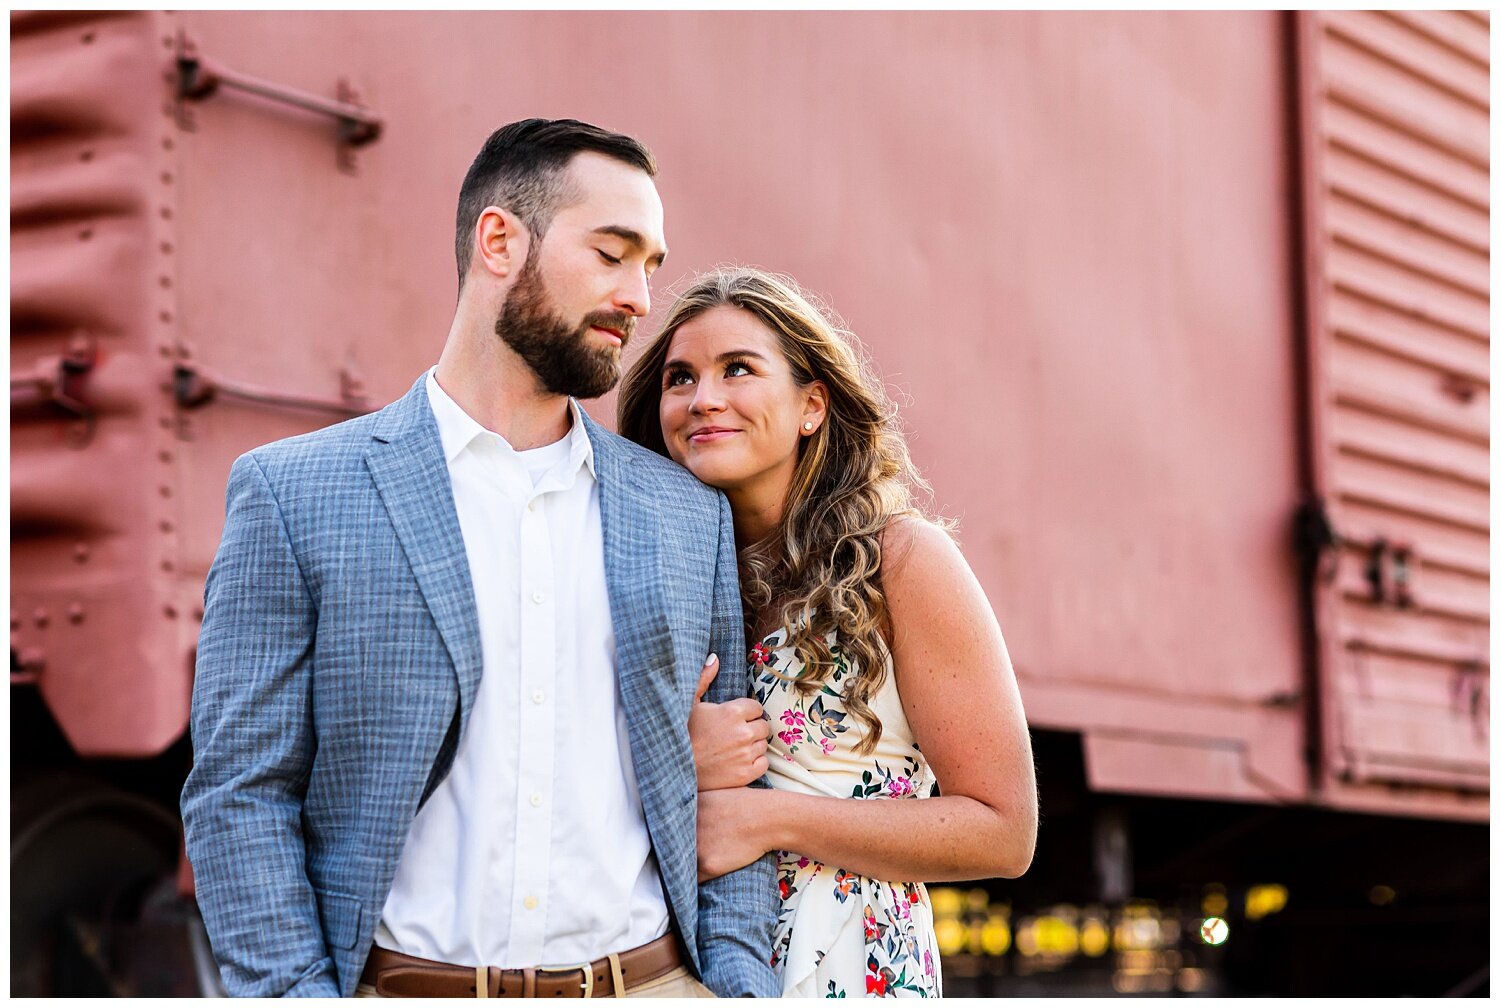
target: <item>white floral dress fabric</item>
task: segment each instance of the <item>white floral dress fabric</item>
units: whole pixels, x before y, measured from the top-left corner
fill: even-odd
[[[777,878],[783,906],[775,932],[771,961],[783,978],[783,995],[790,997],[941,997],[941,971],[928,894],[922,883],[873,879],[814,861],[796,852],[781,852]],[[803,667],[792,648],[784,646],[786,632],[778,629],[751,650],[756,694],[773,724],[768,777],[773,788],[842,799],[910,800],[930,797],[935,781],[906,720],[891,669],[870,704],[884,729],[873,753],[859,756],[854,750],[866,732],[842,705],[842,688],[852,671],[839,653],[835,635],[828,636],[838,665],[821,690],[806,697],[774,673],[796,677]]]

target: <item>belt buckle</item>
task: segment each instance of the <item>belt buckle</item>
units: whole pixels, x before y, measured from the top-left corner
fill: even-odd
[[[583,975],[583,982],[580,986],[583,999],[591,999],[593,995],[594,981],[591,962],[582,964],[553,967],[535,967],[538,973],[558,974],[576,971],[581,971]],[[616,992],[617,996],[622,992]]]

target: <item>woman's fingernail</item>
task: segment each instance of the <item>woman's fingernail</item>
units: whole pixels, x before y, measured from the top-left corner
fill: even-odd
[[[710,655],[708,656],[706,664],[712,664],[717,663],[718,659],[716,653],[710,653]]]

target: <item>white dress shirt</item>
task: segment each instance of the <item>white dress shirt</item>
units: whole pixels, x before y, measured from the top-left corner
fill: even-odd
[[[520,453],[466,414],[428,373],[426,386],[445,454],[477,605],[483,668],[474,706],[450,773],[414,819],[375,938],[380,947],[446,963],[511,968],[578,964],[642,945],[666,933],[669,915],[636,784],[616,672],[614,639],[606,587],[599,496],[591,447],[577,403],[570,403],[572,430],[555,444]]]

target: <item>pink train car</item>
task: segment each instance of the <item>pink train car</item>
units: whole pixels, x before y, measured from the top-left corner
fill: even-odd
[[[225,474],[241,451],[385,405],[437,358],[453,307],[452,215],[462,172],[491,129],[527,115],[579,117],[642,137],[659,157],[671,255],[664,281],[726,261],[790,272],[837,308],[899,396],[913,449],[1005,629],[1036,738],[1044,816],[1037,865],[1026,879],[971,890],[1007,904],[1013,942],[952,940],[949,992],[1090,991],[1087,967],[1112,962],[1114,989],[1314,992],[1333,975],[1352,992],[1370,956],[1314,968],[1185,940],[1137,988],[1121,987],[1120,915],[1146,897],[1190,923],[1203,916],[1202,886],[1227,894],[1224,920],[1260,933],[1322,899],[1359,921],[1402,902],[1364,897],[1403,863],[1410,877],[1386,887],[1465,918],[1487,875],[1489,623],[1488,16],[1480,12],[1305,13],[14,13],[11,26],[12,993],[212,991],[214,980],[192,912],[174,800],[191,755],[186,728],[203,582],[221,531]],[[1116,938],[1099,956],[1025,954],[1022,923],[1044,905],[1099,906]],[[1469,982],[1457,954],[1385,993]],[[1248,915],[1250,886],[1274,882],[1292,894],[1279,914]],[[613,395],[588,406],[611,422]]]

